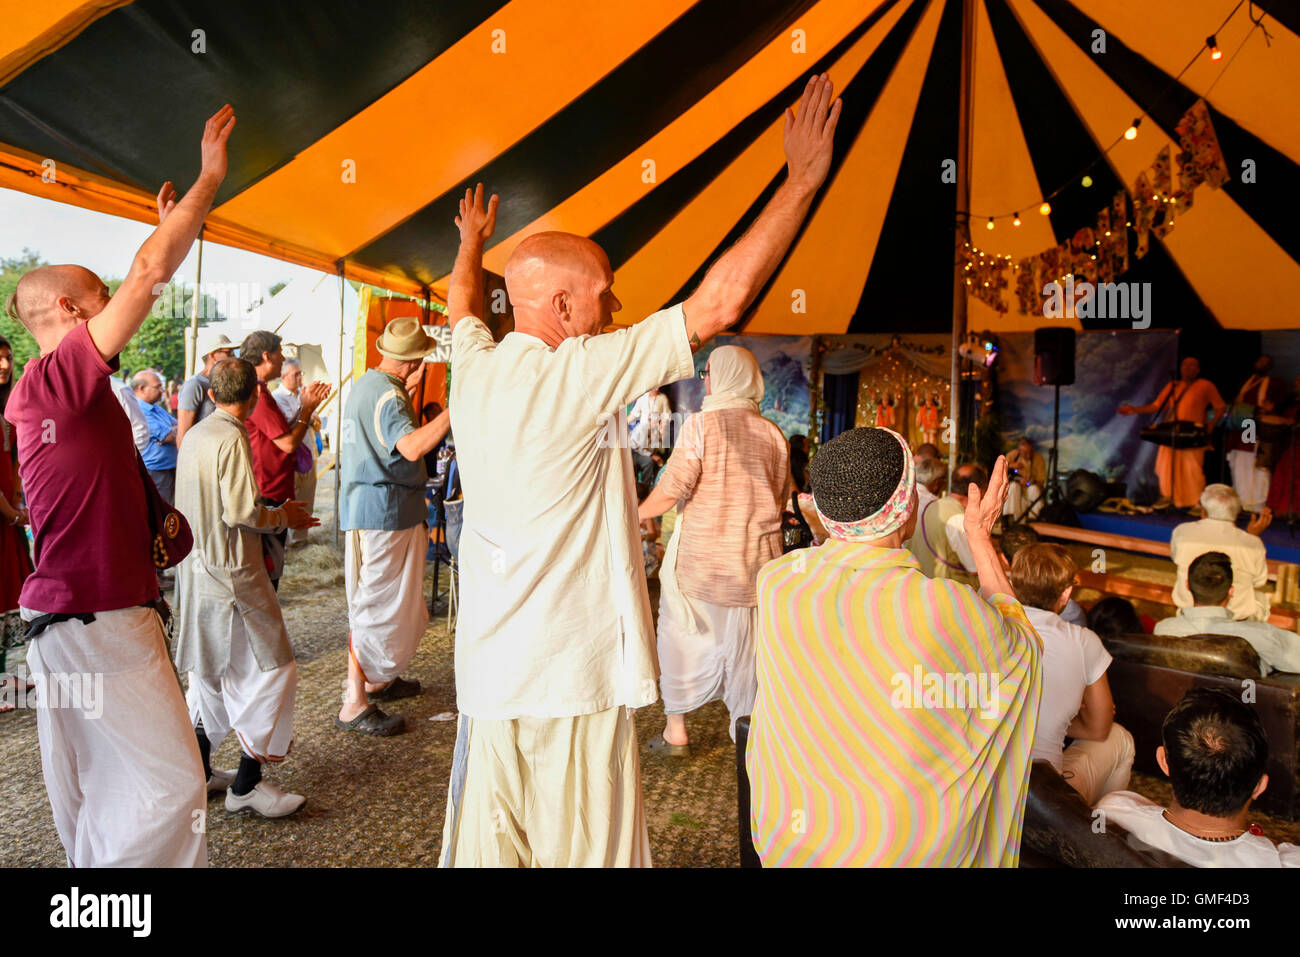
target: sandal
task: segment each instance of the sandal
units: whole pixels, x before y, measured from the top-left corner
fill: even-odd
[[[660,733],[647,743],[647,749],[650,753],[670,757],[690,757],[690,745],[674,745],[667,742]]]
[[[421,692],[421,686],[418,680],[408,680],[398,677],[393,680],[385,688],[367,694],[368,700],[391,701],[416,696]]]
[[[335,721],[338,728],[345,731],[352,731],[377,736],[392,736],[405,732],[405,718],[400,715],[388,715],[371,703],[369,707],[350,721],[345,722],[336,716]]]

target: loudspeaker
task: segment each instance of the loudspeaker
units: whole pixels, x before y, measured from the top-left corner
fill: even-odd
[[[1069,327],[1045,327],[1034,330],[1035,366],[1034,379],[1035,385],[1073,385],[1075,381],[1075,330]]]
[[[1078,468],[1068,476],[1066,484],[1066,500],[1079,512],[1089,512],[1097,508],[1106,498],[1107,485],[1103,479],[1091,472]]]

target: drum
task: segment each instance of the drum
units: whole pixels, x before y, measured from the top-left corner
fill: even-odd
[[[1208,433],[1203,426],[1194,422],[1175,420],[1160,423],[1142,428],[1139,433],[1142,440],[1177,449],[1190,449],[1203,448],[1211,444]]]

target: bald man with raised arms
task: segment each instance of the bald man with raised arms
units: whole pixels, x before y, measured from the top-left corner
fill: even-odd
[[[228,105],[208,120],[201,142],[201,173],[179,203],[169,181],[158,194],[159,225],[141,247],[115,296],[89,269],[68,265],[39,267],[21,277],[8,309],[29,331],[41,350],[11,394],[5,413],[18,429],[25,490],[35,537],[36,570],[26,581],[19,601],[32,643],[26,661],[37,685],[68,694],[67,682],[78,682],[80,708],[38,708],[37,721],[44,776],[56,827],[72,867],[206,867],[206,790],[199,750],[165,645],[164,614],[153,562],[146,496],[127,419],[110,388],[109,376],[118,370],[118,355],[139,328],[194,242],[227,170],[226,144],[236,121]]]
[[[715,263],[692,296],[624,330],[601,335],[619,309],[609,259],[595,242],[558,231],[534,234],[519,244],[506,265],[505,278],[515,317],[515,329],[497,344],[482,321],[482,253],[495,228],[497,196],[485,205],[482,186],[465,194],[456,223],[462,238],[447,298],[453,333],[450,407],[466,494],[460,552],[461,588],[455,659],[460,724],[453,760],[442,859],[443,866],[650,866],[633,711],[657,700],[655,636],[638,539],[633,466],[625,435],[618,435],[616,411],[653,387],[693,376],[693,351],[741,318],[783,258],[828,171],[840,105],[825,75],[810,77],[796,112],[786,111],[784,134],[789,175],[745,235]]]

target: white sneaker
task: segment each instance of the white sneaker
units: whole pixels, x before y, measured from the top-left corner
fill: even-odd
[[[301,795],[286,793],[268,781],[262,780],[245,796],[238,796],[228,789],[226,794],[225,805],[227,812],[253,811],[267,818],[279,818],[293,814],[305,804],[306,798]]]
[[[207,789],[208,793],[214,793],[227,790],[234,782],[236,775],[235,770],[216,770],[214,769],[207,781]]]

